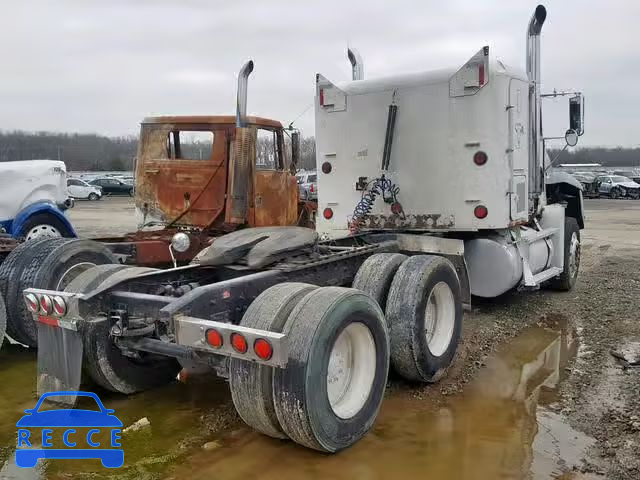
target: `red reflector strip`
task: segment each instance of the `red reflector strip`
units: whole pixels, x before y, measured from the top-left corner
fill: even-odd
[[[319,102],[321,106],[324,106],[324,91],[323,89],[319,89]]]
[[[478,81],[480,86],[484,85],[485,81],[485,67],[483,63],[482,62],[479,66],[478,71]]]
[[[60,325],[58,319],[51,317],[42,315],[38,315],[38,321],[41,323],[52,326],[57,327],[61,326]]]

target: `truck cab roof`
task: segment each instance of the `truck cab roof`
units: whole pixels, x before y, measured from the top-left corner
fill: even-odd
[[[167,116],[147,117],[142,122],[143,125],[152,124],[178,124],[182,125],[189,124],[196,124],[201,125],[205,124],[216,125],[235,125],[236,121],[235,115],[221,115],[217,116]],[[282,128],[281,122],[274,120],[260,117],[248,116],[246,118],[248,124],[260,127],[273,128]]]

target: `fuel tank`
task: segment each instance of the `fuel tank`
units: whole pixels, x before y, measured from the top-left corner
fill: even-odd
[[[523,273],[523,261],[517,248],[506,231],[505,234],[496,233],[481,237],[465,240],[465,258],[469,274],[471,294],[476,296],[488,298],[496,297],[512,289],[520,283]],[[523,248],[533,275],[547,268],[554,251],[544,239],[530,242],[526,240],[536,234],[535,230],[522,226],[520,233]]]

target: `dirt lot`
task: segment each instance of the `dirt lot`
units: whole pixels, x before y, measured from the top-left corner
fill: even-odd
[[[582,233],[581,275],[575,290],[569,293],[544,291],[508,294],[491,301],[474,301],[474,310],[466,315],[463,339],[456,362],[445,380],[433,386],[413,386],[391,377],[387,397],[373,431],[351,449],[334,456],[319,455],[288,442],[276,441],[250,432],[235,415],[225,383],[208,377],[186,385],[176,384],[129,398],[100,393],[103,400],[127,426],[144,416],[150,420],[150,426],[124,436],[125,466],[116,473],[119,478],[252,478],[258,475],[267,479],[331,478],[360,479],[425,478],[487,479],[506,478],[589,478],[640,479],[640,368],[627,367],[610,353],[632,351],[640,345],[640,202],[587,199],[588,227]],[[35,355],[15,347],[0,352],[0,383],[15,387],[0,399],[0,430],[11,431],[23,409],[32,407],[35,399],[30,375],[35,375]],[[90,236],[127,232],[135,228],[129,199],[113,198],[94,203],[79,203],[71,215],[80,233]],[[55,461],[43,469],[43,474],[52,478],[90,478],[114,476],[91,461],[76,463]],[[0,477],[16,478],[10,462],[15,439],[0,434],[0,463],[7,460]]]

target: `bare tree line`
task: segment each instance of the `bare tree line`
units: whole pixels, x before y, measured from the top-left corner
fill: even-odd
[[[9,161],[35,159],[59,159],[65,162],[69,170],[132,170],[133,160],[137,153],[138,140],[136,136],[120,137],[108,137],[95,134],[79,134],[13,131],[15,132],[0,132],[0,161]],[[598,163],[604,166],[629,167],[640,167],[640,148],[616,148],[590,147],[561,152],[556,163]],[[302,169],[311,170],[315,168],[315,138],[311,136],[301,138],[300,159],[298,167]],[[273,148],[268,139],[264,138],[258,140],[258,155],[269,155],[263,152]],[[558,151],[551,153],[552,159]]]
[[[133,160],[137,153],[138,141],[137,136],[119,137],[108,137],[95,134],[78,134],[39,132],[34,133],[21,131],[5,132],[0,132],[0,161],[14,161],[36,159],[58,159],[64,161],[69,171],[108,171],[131,170],[133,166]],[[303,137],[301,141],[301,158],[299,168],[310,169],[315,168],[315,137]],[[258,155],[266,155],[265,151],[273,148],[268,139],[263,138],[258,141]]]

